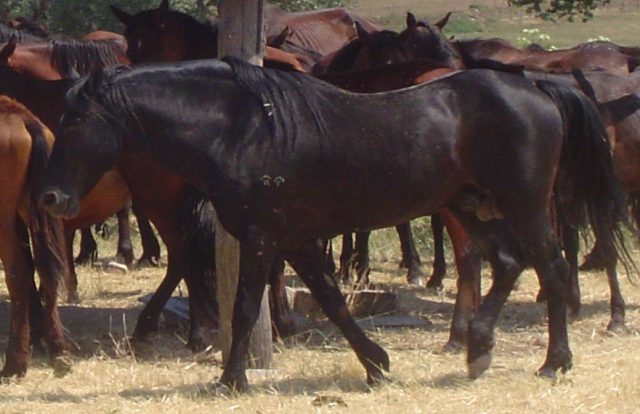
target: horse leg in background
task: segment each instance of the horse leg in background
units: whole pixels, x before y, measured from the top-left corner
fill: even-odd
[[[402,258],[400,266],[408,269],[407,278],[407,282],[412,285],[419,286],[424,286],[425,280],[425,276],[420,266],[421,262],[412,233],[410,223],[405,223],[395,226],[399,237],[402,254]]]
[[[430,277],[427,283],[427,288],[442,290],[443,288],[443,280],[446,275],[446,263],[444,253],[444,226],[442,217],[438,214],[433,214],[430,218],[433,237],[434,254],[432,275]]]
[[[325,257],[326,267],[327,271],[331,274],[335,274],[336,270],[335,262],[333,256],[332,238],[327,240],[325,240],[324,245]]]
[[[341,282],[347,284],[352,282],[351,274],[352,262],[352,257],[354,254],[352,233],[345,233],[342,237],[342,246],[341,253],[339,261],[340,265],[338,272],[338,278]]]
[[[362,232],[356,232],[355,241],[355,245],[351,263],[354,267],[356,272],[356,286],[365,286],[369,284],[369,275],[370,271],[369,260],[369,241],[371,233],[370,231],[364,231]]]
[[[85,227],[80,230],[81,232],[80,250],[77,257],[75,258],[74,262],[81,265],[91,264],[97,261],[98,255],[97,245],[94,238],[90,227]]]
[[[305,318],[292,310],[289,303],[286,288],[284,270],[285,264],[283,258],[275,257],[269,277],[270,292],[269,290],[270,307],[274,337],[284,338],[293,335],[302,331],[309,321]],[[326,274],[334,274],[331,270]]]
[[[575,318],[579,316],[581,305],[581,296],[578,275],[579,231],[574,225],[570,224],[562,214],[560,214],[559,221],[561,222],[562,230],[563,248],[566,259],[569,265],[568,292],[568,306],[571,316]],[[541,303],[546,302],[547,298],[546,292],[541,287],[536,297],[536,302]]]
[[[600,248],[599,252],[604,260],[610,292],[610,310],[611,314],[609,324],[608,322],[607,330],[618,333],[626,331],[625,320],[625,303],[619,285],[616,271],[618,256],[612,232],[607,230],[606,226],[598,223],[593,226],[597,239],[600,240]]]
[[[321,240],[287,253],[285,257],[310,290],[315,299],[329,319],[338,327],[349,343],[367,372],[367,381],[370,385],[384,379],[383,370],[389,371],[389,359],[387,353],[378,345],[369,339],[356,323],[348,310],[344,297],[332,277],[324,272],[323,263],[323,253]]]
[[[136,218],[140,233],[142,248],[142,254],[137,263],[137,267],[146,266],[151,266],[155,267],[159,265],[160,253],[160,246],[157,238],[152,228],[146,215],[138,209],[135,203],[133,203],[132,208]]]
[[[67,303],[76,303],[80,302],[78,291],[78,282],[73,259],[73,243],[75,234],[75,230],[65,226],[64,233],[67,255],[68,272],[64,281],[64,289],[66,292],[66,299]]]
[[[117,214],[119,235],[118,240],[117,255],[116,257],[120,259],[129,267],[133,262],[134,257],[130,231],[130,220],[131,202],[129,201]]]
[[[0,378],[6,378],[14,376],[21,377],[25,375],[30,357],[30,328],[29,311],[33,289],[34,268],[32,259],[30,254],[28,234],[24,223],[14,216],[8,219],[0,216],[0,232],[3,236],[0,240],[0,258],[3,262],[6,282],[11,303],[11,318],[8,342],[4,366],[0,373]]]
[[[481,267],[482,257],[479,250],[469,237],[464,229],[455,217],[447,210],[442,210],[440,218],[444,223],[450,236],[455,257],[455,263],[458,271],[457,292],[453,316],[451,324],[449,338],[443,349],[447,352],[456,352],[462,350],[466,343],[469,323],[473,318],[478,310],[481,300]]]
[[[579,267],[579,270],[588,271],[593,271],[604,270],[606,267],[606,253],[602,252],[603,248],[600,241],[596,237],[596,241],[591,251],[584,257],[583,262]]]

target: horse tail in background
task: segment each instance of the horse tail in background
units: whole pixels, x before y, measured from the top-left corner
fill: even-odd
[[[621,185],[614,174],[612,151],[606,130],[595,104],[584,94],[570,87],[539,79],[535,84],[555,102],[562,116],[565,133],[559,174],[569,178],[574,193],[572,203],[583,208],[597,239],[606,242],[629,271],[629,266],[635,267],[624,242],[623,226],[629,226],[627,203],[626,197]]]
[[[43,283],[57,287],[60,280],[65,280],[65,275],[68,270],[62,219],[52,217],[37,205],[37,198],[36,193],[38,184],[42,178],[49,156],[49,149],[45,136],[45,128],[38,121],[32,120],[24,123],[32,139],[32,146],[28,170],[28,185],[30,189],[29,211],[30,219],[29,229],[32,238],[35,266]]]

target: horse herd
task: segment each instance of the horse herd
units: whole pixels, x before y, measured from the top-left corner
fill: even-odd
[[[113,13],[126,27],[124,36],[99,31],[82,40],[37,38],[9,28],[0,31],[6,43],[0,51],[1,184],[0,251],[11,301],[10,336],[1,378],[25,375],[32,345],[45,341],[55,373],[64,374],[70,369],[62,326],[57,313],[57,289],[64,276],[69,300],[76,299],[71,249],[74,232],[120,211],[122,235],[126,236],[129,198],[143,230],[144,260],[156,261],[160,250],[146,219],[153,223],[168,249],[167,275],[139,317],[132,340],[144,341],[158,329],[159,312],[183,277],[189,290],[191,326],[188,345],[196,352],[210,345],[218,311],[210,284],[215,271],[213,210],[224,228],[240,241],[240,279],[233,316],[233,343],[220,383],[241,391],[248,387],[245,369],[249,338],[267,282],[275,329],[281,336],[296,331],[296,321],[284,294],[284,262],[288,262],[307,285],[329,319],[341,330],[363,365],[370,385],[382,380],[390,365],[387,353],[361,330],[347,309],[336,278],[348,278],[353,267],[361,280],[368,274],[367,242],[370,229],[397,225],[408,282],[423,285],[425,280],[408,221],[429,214],[441,239],[443,222],[451,237],[459,279],[448,349],[466,348],[469,377],[476,378],[490,367],[496,320],[521,271],[534,267],[548,311],[549,340],[546,358],[538,373],[550,377],[573,366],[567,331],[567,309],[575,315],[581,309],[578,276],[578,231],[590,228],[597,240],[590,263],[606,270],[611,292],[611,330],[625,329],[624,304],[615,271],[619,260],[632,269],[622,230],[629,226],[628,211],[638,223],[640,99],[639,52],[609,43],[595,42],[562,51],[520,50],[500,39],[451,42],[441,33],[449,15],[434,25],[408,14],[406,29],[399,33],[380,29],[374,23],[341,9],[289,14],[268,6],[266,11],[267,45],[264,70],[230,57],[217,60],[217,27],[172,10],[164,0],[158,8],[130,14],[112,5]],[[326,258],[327,240],[345,234],[338,276]],[[480,267],[483,259],[492,266],[493,284],[484,299],[480,295]],[[445,271],[441,255],[428,286],[440,286]],[[120,251],[130,263],[133,258],[125,236]],[[33,269],[39,270],[41,294],[36,288]],[[355,247],[349,233],[356,232]]]

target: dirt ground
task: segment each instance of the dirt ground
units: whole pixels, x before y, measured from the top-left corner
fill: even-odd
[[[250,371],[251,393],[241,396],[220,395],[213,386],[221,372],[220,352],[194,356],[184,347],[185,330],[168,322],[147,352],[131,355],[126,337],[131,334],[141,304],[138,299],[156,287],[165,268],[133,270],[126,274],[114,274],[84,267],[79,270],[82,301],[79,305],[63,305],[61,310],[68,337],[75,347],[72,372],[62,379],[54,377],[43,355],[36,355],[26,378],[0,387],[0,413],[57,413],[61,411],[105,413],[160,412],[192,412],[198,408],[209,412],[272,413],[329,412],[370,412],[373,406],[384,412],[422,413],[498,412],[635,412],[640,403],[640,288],[623,277],[622,286],[627,302],[628,333],[617,335],[606,332],[608,317],[608,292],[604,274],[587,272],[581,276],[584,304],[582,316],[569,327],[575,367],[556,381],[536,378],[533,373],[544,360],[547,338],[544,306],[534,303],[538,283],[530,270],[524,274],[519,290],[513,293],[500,318],[493,367],[478,381],[467,380],[463,354],[449,354],[440,352],[447,337],[455,290],[455,281],[451,267],[443,291],[438,293],[406,286],[397,256],[383,237],[373,241],[376,251],[372,278],[398,294],[401,313],[429,321],[428,326],[420,328],[374,328],[367,332],[389,352],[391,359],[390,383],[371,389],[365,385],[363,370],[343,338],[331,330],[312,330],[287,341],[275,344],[274,369],[269,371]],[[7,296],[3,286],[0,290],[0,321],[8,320]],[[6,349],[6,327],[4,321],[0,333],[0,349]],[[489,285],[488,273],[482,283]]]

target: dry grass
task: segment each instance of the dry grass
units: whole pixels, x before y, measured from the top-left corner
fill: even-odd
[[[164,272],[164,268],[137,270],[125,275],[111,274],[86,268],[80,268],[83,302],[78,306],[63,306],[63,318],[72,340],[80,349],[75,353],[73,371],[64,378],[54,378],[43,357],[36,357],[26,378],[0,388],[0,413],[39,413],[80,412],[106,413],[165,412],[193,412],[200,409],[212,412],[267,413],[336,412],[370,412],[374,408],[382,412],[452,412],[634,412],[640,404],[640,310],[640,289],[623,280],[623,289],[628,305],[627,319],[631,333],[619,336],[604,331],[608,320],[608,296],[605,276],[599,272],[582,274],[584,316],[570,325],[571,344],[575,357],[575,368],[556,382],[537,378],[533,374],[544,358],[547,338],[543,307],[533,302],[538,283],[531,272],[524,273],[520,289],[512,294],[499,322],[493,366],[484,377],[474,382],[467,380],[463,355],[443,354],[440,350],[447,337],[455,285],[451,273],[447,279],[444,292],[437,294],[405,286],[389,247],[375,264],[373,278],[399,293],[403,312],[430,319],[433,324],[430,329],[381,329],[368,332],[389,352],[392,362],[391,383],[370,390],[365,384],[363,370],[342,338],[331,333],[304,335],[289,343],[276,345],[275,371],[249,373],[252,390],[247,396],[219,395],[212,386],[221,373],[219,353],[205,358],[193,356],[183,348],[182,330],[169,326],[157,338],[154,352],[133,357],[129,352],[125,332],[130,334],[140,307],[137,298],[153,289]],[[0,292],[0,320],[7,321],[6,293]],[[383,233],[375,239],[376,246],[389,246],[388,233]],[[3,336],[0,346],[4,349],[7,339]]]

